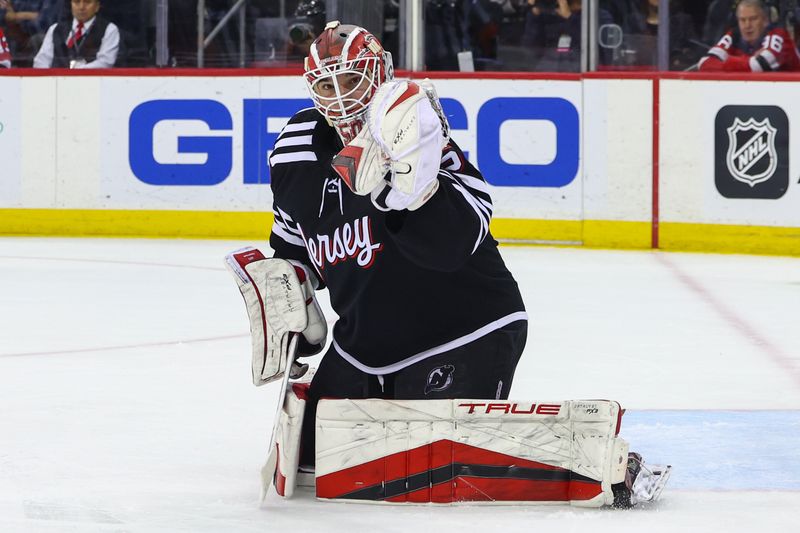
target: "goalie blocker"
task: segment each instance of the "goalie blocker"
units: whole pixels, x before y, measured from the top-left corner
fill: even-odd
[[[327,335],[327,325],[323,314],[314,294],[316,284],[306,268],[299,263],[277,258],[266,258],[260,250],[251,247],[247,247],[228,254],[225,259],[226,266],[236,281],[246,305],[250,326],[252,349],[252,377],[254,385],[258,386],[281,378],[288,365],[293,377],[300,377],[307,369],[309,365],[299,365],[289,354],[290,342],[293,334],[299,334],[299,355],[313,355],[319,352],[324,346]]]
[[[481,400],[325,400],[319,403],[316,422],[316,494],[319,499],[381,503],[456,503],[460,502],[554,504],[559,503],[585,507],[627,507],[658,498],[670,474],[671,466],[646,465],[638,454],[629,453],[628,443],[618,436],[623,412],[616,401],[572,401],[541,403]],[[297,455],[290,450],[299,444],[302,393],[297,388],[288,394],[279,423],[279,446],[285,449],[276,474],[279,495],[291,496],[296,481]]]

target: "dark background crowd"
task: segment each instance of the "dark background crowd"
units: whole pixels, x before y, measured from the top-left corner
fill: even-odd
[[[464,70],[465,61],[474,70],[578,72],[581,68],[581,14],[588,0],[425,0],[425,68],[432,70]],[[400,36],[399,0],[248,0],[244,5],[244,36],[237,16],[232,16],[202,51],[203,67],[257,67],[300,65],[313,36],[321,30],[326,20],[336,18],[365,26],[398,58]],[[160,66],[156,51],[156,0],[103,0],[99,14],[118,26],[121,38],[120,55],[115,66],[136,67],[162,66],[198,67],[198,0],[168,0],[168,34],[166,62]],[[599,0],[597,68],[612,70],[644,70],[657,68],[658,0]],[[690,70],[727,29],[736,24],[733,0],[669,0],[669,70]],[[0,0],[0,24],[10,47],[14,67],[30,67],[50,24],[70,19],[70,0]],[[783,25],[794,36],[799,0],[768,0],[774,22]],[[207,37],[237,1],[233,0],[206,0],[202,25]]]

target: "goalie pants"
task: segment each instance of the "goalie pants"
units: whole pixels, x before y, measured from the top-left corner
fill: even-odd
[[[490,333],[468,344],[444,353],[432,356],[393,373],[381,376],[366,373],[354,367],[330,347],[323,358],[312,380],[309,390],[303,422],[300,465],[309,466],[314,464],[314,443],[316,407],[320,397],[357,399],[374,398],[407,400],[468,398],[473,399],[507,399],[509,394],[516,366],[525,346],[527,334],[527,321],[518,321]]]

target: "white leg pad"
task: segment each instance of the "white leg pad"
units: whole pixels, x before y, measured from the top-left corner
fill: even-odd
[[[287,389],[282,410],[276,423],[275,434],[276,462],[270,461],[262,468],[262,482],[268,484],[269,480],[273,478],[276,491],[279,495],[288,498],[292,496],[297,483],[302,424],[305,410],[305,392],[309,384],[291,384]]]
[[[614,499],[611,485],[624,481],[628,454],[628,444],[618,437],[622,411],[615,401],[570,401],[541,403],[481,400],[326,400],[319,402],[316,424],[316,492],[318,498],[379,503],[567,503],[578,506],[595,507],[612,504]]]

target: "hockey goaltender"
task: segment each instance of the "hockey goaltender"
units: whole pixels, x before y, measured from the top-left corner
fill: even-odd
[[[525,346],[528,319],[517,284],[505,265],[489,229],[493,206],[486,181],[449,136],[449,126],[432,83],[394,79],[390,53],[366,29],[333,21],[312,43],[303,74],[315,107],[298,111],[283,129],[270,156],[274,220],[269,243],[275,254],[270,259],[253,247],[230,253],[226,260],[244,298],[250,320],[253,382],[258,385],[281,379],[281,396],[263,477],[263,495],[274,484],[279,495],[290,497],[298,483],[310,480],[319,499],[397,503],[514,502],[626,507],[658,498],[671,467],[646,465],[618,435],[623,411],[615,401],[507,402],[515,368]],[[327,341],[327,324],[314,293],[326,286],[337,318],[329,347],[315,373],[296,358],[320,353]]]

